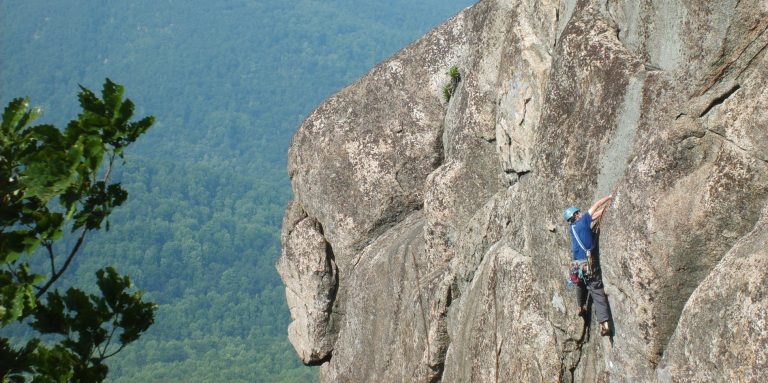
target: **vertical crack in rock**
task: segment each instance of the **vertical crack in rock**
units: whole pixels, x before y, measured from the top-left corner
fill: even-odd
[[[489,282],[493,295],[494,323],[494,339],[495,373],[495,382],[499,383],[500,358],[501,346],[499,339],[499,314],[498,307],[499,305],[497,293],[498,265],[498,258],[494,256],[492,271]]]
[[[445,361],[447,350],[450,344],[450,338],[448,334],[447,321],[448,310],[452,303],[453,298],[451,288],[451,283],[443,283],[438,291],[442,293],[443,300],[434,302],[436,317],[432,324],[434,330],[430,327],[430,337],[433,333],[435,342],[434,347],[434,354],[427,354],[428,358],[428,367],[432,370],[433,375],[429,383],[436,383],[442,381],[443,374],[445,369]]]
[[[448,311],[453,302],[452,287],[452,282],[453,277],[450,274],[440,282],[436,292],[435,297],[441,297],[432,300],[432,323],[431,321],[428,335],[430,340],[431,352],[426,353],[427,359],[427,364],[432,374],[428,381],[431,383],[436,383],[442,381],[445,368],[445,361],[448,348],[450,344],[450,337],[448,331]]]
[[[411,250],[409,251],[413,263],[416,282],[419,307],[421,315],[422,322],[425,339],[425,342],[427,346],[427,355],[430,355],[432,349],[431,346],[429,336],[429,328],[427,319],[427,315],[424,303],[423,296],[423,292],[421,280],[420,275],[420,268],[416,258],[415,252]]]
[[[328,298],[330,302],[326,311],[331,316],[336,299],[339,285],[339,275],[336,264],[336,258],[332,246],[325,238],[324,230],[322,224],[318,223],[318,229],[324,240],[325,244],[325,266],[327,271],[330,271],[330,276],[332,280],[332,283],[328,291]]]
[[[566,338],[562,343],[563,348],[560,354],[560,374],[559,381],[570,383],[575,382],[575,373],[581,362],[583,351],[583,347],[590,338],[590,318],[585,316],[580,335],[578,339],[570,337]],[[562,334],[567,334],[569,330],[560,327],[550,321],[550,325]]]
[[[528,105],[532,99],[531,97],[525,97],[521,115],[520,120],[518,123],[518,127],[522,127],[525,122]]]

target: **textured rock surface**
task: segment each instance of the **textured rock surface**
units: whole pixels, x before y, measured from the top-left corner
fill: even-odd
[[[507,381],[650,382],[768,381],[768,271],[768,92],[768,2],[756,0],[709,2],[679,0],[611,1],[482,0],[380,65],[356,83],[324,102],[298,129],[289,153],[289,169],[296,199],[286,213],[283,230],[283,255],[278,263],[293,319],[288,335],[305,364],[321,364],[322,381],[430,381],[463,382]],[[576,317],[575,299],[564,283],[569,256],[568,234],[558,217],[568,204],[584,207],[608,192],[618,196],[601,224],[600,243],[605,282],[614,320],[613,337],[596,337],[593,323]],[[445,72],[455,64],[463,77],[449,103],[442,100],[442,87],[450,80]]]

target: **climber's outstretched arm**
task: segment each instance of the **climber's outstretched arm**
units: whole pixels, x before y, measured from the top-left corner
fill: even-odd
[[[607,206],[607,202],[609,202],[613,198],[612,194],[602,198],[593,204],[593,206],[589,209],[589,213],[592,217],[593,220],[597,220],[601,217],[604,211]]]

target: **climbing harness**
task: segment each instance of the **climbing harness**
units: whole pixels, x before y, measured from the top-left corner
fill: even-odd
[[[576,241],[580,247],[587,255],[586,262],[586,266],[587,266],[585,271],[588,278],[592,274],[594,270],[593,268],[592,249],[588,249],[584,246],[575,230],[575,226],[571,223],[570,227],[574,237]]]
[[[567,282],[567,287],[570,289],[576,286],[586,285],[590,276],[586,260],[574,260],[571,264],[569,271],[569,278]]]
[[[567,283],[567,288],[572,288],[575,286],[587,285],[589,283],[589,279],[592,275],[592,261],[591,250],[587,250],[576,233],[574,226],[571,223],[570,227],[577,244],[584,250],[587,255],[587,258],[582,260],[573,260],[569,272],[569,279]]]

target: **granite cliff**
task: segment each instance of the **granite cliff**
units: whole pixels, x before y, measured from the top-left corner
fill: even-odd
[[[481,0],[378,66],[355,83],[322,103],[298,129],[289,152],[289,171],[295,197],[287,209],[283,227],[283,254],[278,262],[293,320],[287,332],[305,364],[320,365],[323,382],[596,382],[768,382],[768,91],[768,2],[762,0],[696,1],[690,0],[590,1]],[[613,192],[616,197],[601,224],[600,245],[605,283],[613,318],[613,335],[600,338],[594,322],[577,317],[574,293],[565,287],[570,245],[560,214],[569,204],[587,208],[596,198]],[[442,87],[451,80],[445,72],[456,65],[462,76],[449,102],[443,99]]]

